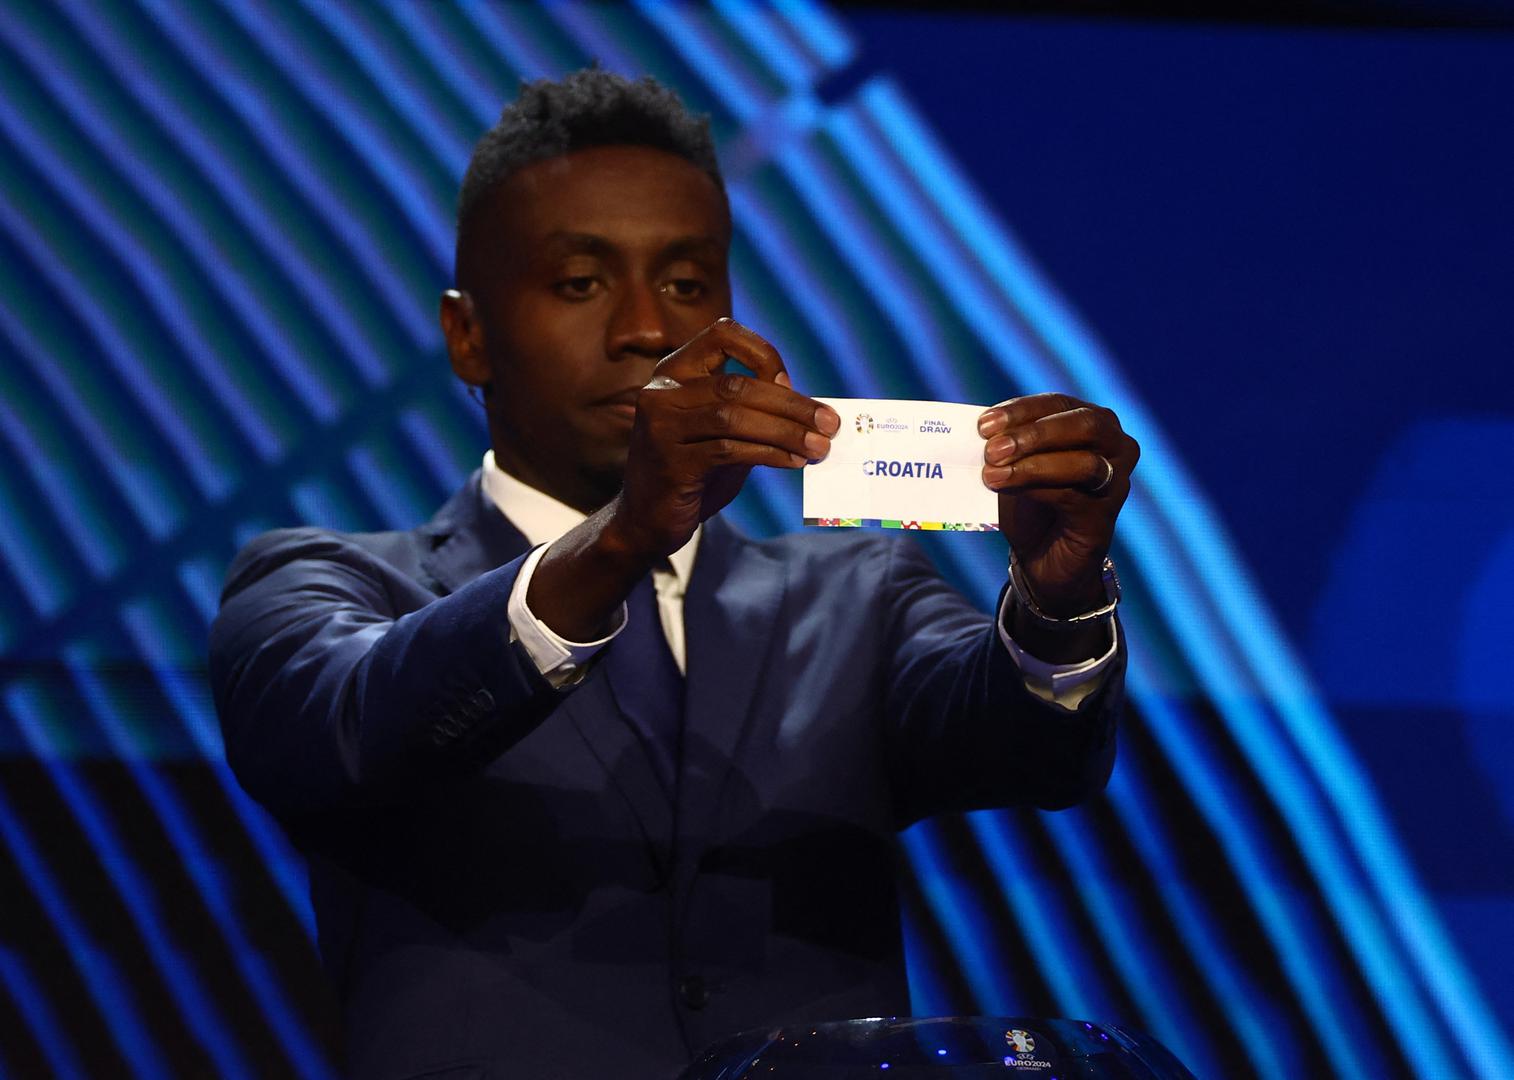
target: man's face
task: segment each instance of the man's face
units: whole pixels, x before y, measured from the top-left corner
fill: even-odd
[[[731,309],[727,259],[730,236],[729,212],[723,195],[705,171],[676,155],[648,148],[616,146],[583,150],[521,168],[493,195],[471,289],[492,376],[488,405],[492,441],[499,464],[520,478],[581,509],[594,509],[616,494],[624,470],[637,390],[649,380],[656,362]]]

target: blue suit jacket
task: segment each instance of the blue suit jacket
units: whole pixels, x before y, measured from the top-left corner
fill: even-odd
[[[685,733],[677,799],[669,798],[619,708],[603,664],[570,691],[553,691],[510,638],[505,603],[528,545],[484,497],[476,475],[429,523],[411,532],[347,535],[312,529],[281,530],[255,539],[234,561],[212,635],[211,669],[229,760],[247,791],[278,816],[308,859],[321,948],[344,1007],[350,1071],[356,1076],[671,1077],[699,1048],[732,1031],[770,1022],[908,1013],[895,887],[895,830],[931,813],[1008,805],[1066,806],[1101,788],[1112,765],[1120,670],[1073,715],[1030,697],[987,618],[943,582],[910,539],[844,530],[751,541],[717,518],[708,522],[684,605],[688,641]]]

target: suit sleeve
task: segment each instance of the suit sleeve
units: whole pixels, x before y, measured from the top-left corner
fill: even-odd
[[[476,769],[531,731],[561,699],[511,640],[506,603],[524,556],[482,576],[448,596],[424,602],[410,595],[416,585],[343,537],[314,530],[289,530],[258,537],[234,561],[211,634],[210,669],[228,762],[248,793],[278,815],[291,816],[388,802]]]
[[[1041,699],[1026,689],[1024,674],[1005,650],[992,621],[940,577],[915,544],[895,544],[887,572],[890,603],[886,640],[889,657],[886,692],[890,762],[901,826],[936,813],[1015,806],[1059,809],[1081,802],[1103,789],[1114,763],[1116,723],[1122,708],[1125,663],[1124,632],[1119,633],[1119,649],[1101,686],[1070,710]]]

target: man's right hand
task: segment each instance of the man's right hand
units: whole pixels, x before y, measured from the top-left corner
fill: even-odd
[[[613,504],[612,528],[655,562],[687,544],[697,526],[732,501],[754,464],[793,469],[826,456],[841,420],[834,410],[794,391],[777,350],[755,333],[727,317],[711,325],[657,364],[651,384],[639,396],[622,491]],[[756,378],[721,371],[728,356],[749,368]]]
[[[841,421],[835,411],[793,390],[778,352],[758,335],[727,317],[713,323],[658,363],[651,384],[639,395],[622,489],[615,499],[552,545],[535,569],[526,599],[533,615],[566,639],[589,642],[605,635],[619,606],[638,580],[689,541],[698,525],[733,500],[754,464],[794,469],[825,456]],[[722,369],[728,356],[752,370],[756,377],[724,373]]]

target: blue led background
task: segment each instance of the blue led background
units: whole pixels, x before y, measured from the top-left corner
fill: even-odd
[[[479,415],[449,374],[432,314],[450,265],[452,199],[472,142],[523,79],[587,63],[662,77],[715,122],[737,221],[737,315],[780,345],[801,388],[818,393],[990,400],[1056,387],[1112,405],[1146,448],[1116,551],[1127,584],[1132,708],[1111,788],[1096,804],[1060,814],[990,813],[925,823],[903,837],[908,934],[917,1011],[1080,1015],[1137,1025],[1165,1040],[1200,1076],[1503,1077],[1514,1074],[1514,726],[1508,614],[1514,601],[1514,384],[1509,316],[1514,267],[1514,38],[1498,33],[1047,19],[830,9],[814,3],[670,5],[61,0],[0,8],[0,1075],[333,1075],[335,1015],[318,969],[299,859],[226,771],[204,675],[204,639],[226,563],[248,536],[278,524],[403,528],[424,519],[476,464],[486,442]],[[946,574],[987,604],[1004,574],[996,537],[928,538]],[[793,528],[800,517],[793,477],[761,476],[735,510],[753,532]]]

